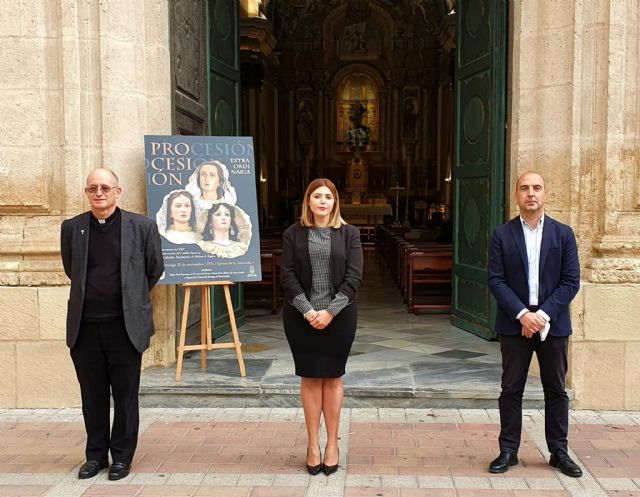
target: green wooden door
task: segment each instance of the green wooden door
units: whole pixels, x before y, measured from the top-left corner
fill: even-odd
[[[489,242],[493,229],[503,221],[504,199],[506,70],[507,44],[507,0],[460,0],[458,4],[455,91],[455,129],[453,178],[454,182],[454,251],[452,324],[488,339],[495,338],[493,327],[495,316],[495,305],[487,286],[487,265]]]
[[[239,45],[239,20],[238,3],[234,0],[173,0],[169,1],[173,110],[173,134],[196,135],[238,135],[240,128],[239,118],[240,86]],[[212,293],[212,309],[214,332],[216,337],[229,332],[230,326],[223,290],[215,287]],[[200,343],[200,292],[192,292],[188,324],[187,343]],[[242,284],[231,286],[231,293],[238,325],[244,323],[244,305]],[[176,307],[177,316],[181,316],[185,290],[180,287],[177,292]]]
[[[209,74],[210,130],[212,136],[237,136],[240,132],[240,65],[239,42],[239,10],[237,0],[209,0],[208,4],[209,50]]]
[[[237,136],[240,132],[240,64],[239,41],[239,2],[235,0],[208,0],[207,9],[208,29],[209,109],[209,131],[212,136]],[[214,286],[211,299],[214,333],[216,337],[229,331],[230,325],[223,289]],[[236,320],[239,327],[244,321],[244,300],[242,284],[236,284],[230,287]]]

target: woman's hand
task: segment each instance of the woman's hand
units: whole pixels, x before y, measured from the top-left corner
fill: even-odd
[[[317,311],[313,310],[311,310],[304,315],[304,317],[310,324],[315,319],[318,313]]]
[[[312,327],[319,330],[326,328],[332,321],[334,316],[326,310],[322,310],[317,312],[314,318],[309,321]]]

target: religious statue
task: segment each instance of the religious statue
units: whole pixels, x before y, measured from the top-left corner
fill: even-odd
[[[300,145],[304,148],[310,146],[313,140],[313,113],[311,107],[311,103],[306,99],[301,105],[301,107],[298,113],[297,122],[297,134]]]
[[[361,103],[359,99],[358,99],[350,105],[350,110],[349,119],[352,124],[352,128],[362,128],[364,115],[367,113],[367,109]]]
[[[302,155],[302,174],[303,185],[308,184],[311,178],[311,164],[313,149],[312,150],[314,129],[313,124],[313,114],[310,100],[303,100],[300,105],[297,120],[297,134],[300,151]]]
[[[416,140],[416,125],[417,121],[418,113],[415,107],[413,99],[408,98],[405,102],[403,117],[403,138],[407,140]]]
[[[363,122],[364,115],[368,112],[366,108],[358,99],[350,105],[349,121],[351,122],[351,127],[346,132],[345,140],[348,146],[352,150],[357,150],[364,151],[370,142],[370,127],[366,126]]]

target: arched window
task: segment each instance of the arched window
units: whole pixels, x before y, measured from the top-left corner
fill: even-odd
[[[368,75],[361,72],[353,72],[343,79],[338,88],[337,110],[336,115],[337,119],[336,128],[337,133],[336,140],[339,151],[350,151],[345,141],[348,130],[353,126],[353,122],[350,118],[353,108],[359,103],[365,110],[362,119],[362,124],[370,129],[370,142],[367,151],[378,151],[379,123],[379,94],[377,85]]]

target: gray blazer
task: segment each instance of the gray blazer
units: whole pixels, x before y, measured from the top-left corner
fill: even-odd
[[[161,246],[161,241],[156,223],[147,217],[120,209],[121,215],[121,280],[124,322],[130,339],[137,351],[142,352],[149,347],[150,338],[155,332],[150,292],[161,276],[164,270]],[[61,228],[61,256],[65,272],[71,281],[70,296],[68,301],[67,318],[67,345],[72,348],[77,340],[81,321],[86,281],[89,232],[91,213],[86,212],[63,222]]]

